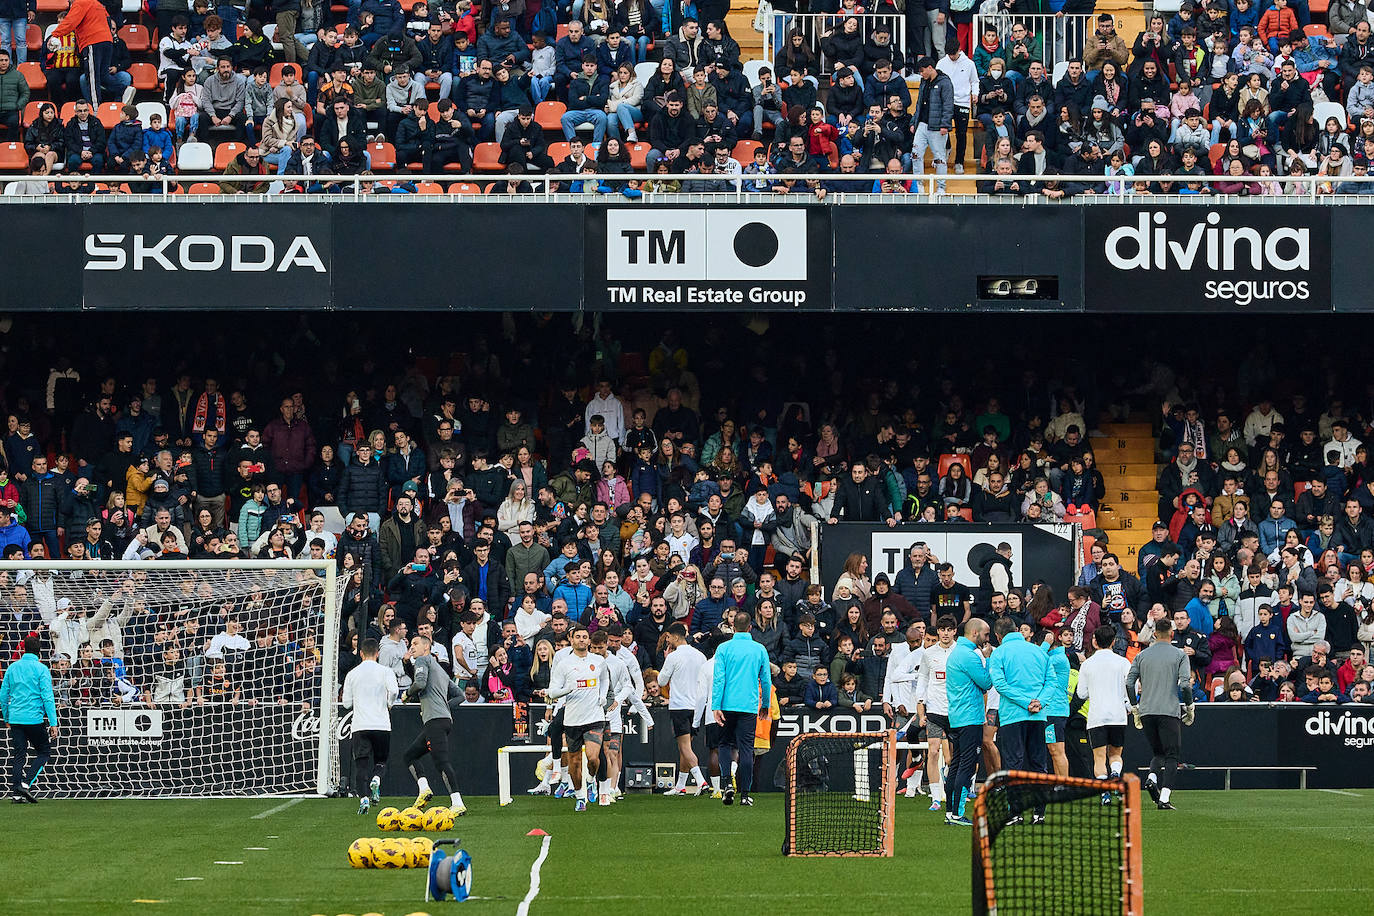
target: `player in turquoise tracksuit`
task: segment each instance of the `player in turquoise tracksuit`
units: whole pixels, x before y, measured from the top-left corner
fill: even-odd
[[[737,786],[742,806],[752,806],[755,730],[759,711],[768,707],[772,684],[770,663],[766,649],[749,635],[751,619],[747,613],[737,612],[733,617],[734,636],[715,650],[711,708],[715,710],[715,719],[723,728],[719,749],[721,772],[727,778],[724,805],[732,805]],[[728,783],[730,763],[738,757],[734,786]]]
[[[1047,771],[1047,755],[1045,742],[1047,681],[1050,677],[1049,655],[1043,648],[1026,641],[1019,631],[1012,631],[1006,635],[989,659],[989,671],[993,684],[1000,696],[997,740],[1004,769],[1029,771],[1042,773]]]
[[[1071,667],[1065,649],[1062,645],[1047,646],[1050,670],[1045,683],[1045,691],[1041,699],[1047,718],[1045,733],[1049,762],[1054,773],[1061,776],[1068,776],[1068,764],[1064,742],[1070,708],[1068,692]]]
[[[58,723],[51,674],[38,658],[40,643],[36,635],[28,635],[23,640],[23,655],[7,669],[0,684],[0,718],[9,724],[12,748],[12,767],[11,782],[13,803],[36,803],[31,791],[34,780],[50,759],[50,739],[56,737]],[[24,779],[24,767],[30,746],[34,748],[36,755],[28,778]]]
[[[964,815],[964,809],[975,775],[982,742],[982,733],[985,720],[985,693],[993,685],[981,651],[988,642],[990,629],[987,622],[979,618],[972,618],[964,626],[964,635],[957,640],[945,663],[945,681],[952,751],[947,770],[945,792],[949,802],[945,822],[965,826],[971,825]]]

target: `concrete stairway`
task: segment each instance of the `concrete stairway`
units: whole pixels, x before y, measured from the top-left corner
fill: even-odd
[[[1097,514],[1098,526],[1107,532],[1112,550],[1119,555],[1127,569],[1134,569],[1137,549],[1150,540],[1152,523],[1157,517],[1158,494],[1155,489],[1158,467],[1155,462],[1155,438],[1150,423],[1103,424],[1100,428],[1102,436],[1090,439],[1098,469],[1103,474],[1106,490],[1104,501]]]

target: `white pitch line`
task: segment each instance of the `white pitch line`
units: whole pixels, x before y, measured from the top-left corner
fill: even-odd
[[[204,880],[203,877],[193,876],[188,877],[180,877],[174,880],[181,881],[199,881]]]
[[[736,835],[745,835],[746,832],[740,831],[702,831],[698,832],[680,831],[670,831],[666,832],[652,832],[648,835],[657,836],[700,836],[704,835],[713,836]]]
[[[244,851],[269,851],[269,847],[244,847]]]
[[[517,908],[516,916],[527,916],[530,905],[537,896],[540,888],[540,870],[548,854],[551,840],[551,835],[545,835],[542,841],[540,853],[532,865],[530,872],[530,885],[527,893]]]
[[[213,863],[219,865],[240,865],[245,864],[241,861],[232,861],[218,860]]]
[[[252,819],[263,819],[285,810],[303,801],[303,798],[294,798],[258,814],[252,815]]]
[[[1318,791],[1341,795],[1350,797],[1363,798],[1363,796],[1357,793],[1340,790],[1328,789],[1318,789]]]

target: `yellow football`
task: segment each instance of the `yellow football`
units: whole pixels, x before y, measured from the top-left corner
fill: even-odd
[[[452,813],[447,807],[438,806],[425,810],[424,829],[431,831],[443,831],[451,828],[453,821]]]
[[[350,865],[355,868],[374,868],[373,851],[376,840],[371,838],[359,838],[350,845],[347,852]]]
[[[406,867],[409,853],[408,845],[396,839],[384,839],[374,847],[372,856],[375,867],[384,869],[401,868]]]
[[[425,813],[419,809],[414,807],[408,807],[399,811],[399,829],[406,831],[419,831],[424,829],[425,821]]]
[[[385,807],[380,810],[377,815],[376,821],[378,828],[384,831],[394,831],[400,829],[401,820],[400,817],[400,811],[394,807]]]
[[[410,839],[410,846],[409,867],[423,868],[428,866],[433,849],[433,841],[424,836]]]

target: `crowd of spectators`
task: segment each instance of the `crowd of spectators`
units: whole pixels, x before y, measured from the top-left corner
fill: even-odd
[[[115,368],[99,354],[76,361],[36,339],[13,355],[0,482],[0,545],[6,557],[145,560],[334,558],[341,579],[342,667],[356,663],[357,641],[374,636],[398,666],[408,634],[432,633],[442,661],[482,699],[539,699],[550,655],[573,623],[606,629],[636,654],[652,685],[667,627],[680,622],[708,653],[723,636],[727,610],[749,610],[791,703],[823,667],[834,688],[882,705],[891,650],[933,638],[937,616],[1002,618],[1083,652],[1099,622],[1118,624],[1121,652],[1131,654],[1153,633],[1147,622],[1169,614],[1196,662],[1199,692],[1210,695],[1237,675],[1266,700],[1290,677],[1293,697],[1309,696],[1308,670],[1329,662],[1343,698],[1371,674],[1360,655],[1374,636],[1374,531],[1363,514],[1374,493],[1361,444],[1367,412],[1330,400],[1319,415],[1301,397],[1280,409],[1261,395],[1247,415],[1201,406],[1189,382],[1158,363],[1138,366],[1142,387],[1065,372],[1048,381],[1032,369],[973,387],[946,376],[929,385],[863,370],[845,396],[817,398],[818,379],[849,361],[832,350],[819,377],[785,331],[704,329],[688,341],[662,328],[633,352],[606,328],[509,321],[469,337],[468,349],[440,370],[437,360],[407,356],[382,369],[357,343],[370,335],[349,329],[337,358],[306,322],[271,344],[242,339],[242,360],[221,378],[174,367],[167,378]],[[142,578],[73,577],[78,596],[9,575],[0,649],[7,656],[29,628],[41,628],[65,663],[129,657],[131,643],[152,654],[112,686],[126,703],[157,696],[150,670],[174,636],[184,659],[215,658],[208,642],[238,626],[244,652],[290,645],[293,668],[243,691],[244,700],[301,701],[317,673],[302,655],[317,639],[323,605],[311,575],[297,578],[264,618],[260,584],[223,601],[221,580],[203,573],[186,579],[191,610],[170,589],[147,591]],[[1115,416],[1155,397],[1162,400],[1160,451],[1174,455],[1159,473],[1161,522],[1129,573],[1103,537],[1062,605],[1046,585],[996,577],[1005,546],[967,583],[923,545],[921,523],[1038,521],[1099,508],[1103,487],[1092,461],[1087,417]],[[813,576],[817,530],[838,520],[909,529],[913,546],[899,575],[869,577],[864,557],[852,555],[834,583]],[[186,681],[182,702],[202,700],[214,663]],[[242,327],[202,341],[220,353],[234,352]],[[735,383],[744,353],[754,354],[743,388]],[[539,356],[553,346],[567,357],[558,366]]]
[[[351,3],[345,22],[332,22],[319,1],[158,10],[154,58],[166,115],[139,114],[119,15],[106,15],[96,0],[76,0],[41,52],[49,101],[29,113],[30,87],[16,68],[27,52],[21,38],[0,52],[0,116],[11,139],[22,139],[35,175],[76,169],[154,179],[176,174],[182,142],[246,143],[219,171],[261,177],[261,182],[222,182],[222,193],[336,189],[339,182],[275,183],[274,175],[349,176],[407,170],[506,173],[501,190],[526,192],[530,174],[567,175],[558,190],[589,194],[746,190],[823,196],[832,192],[906,193],[911,183],[891,176],[924,172],[927,150],[934,171],[995,173],[978,187],[983,193],[1061,197],[1101,193],[1282,194],[1308,191],[1287,176],[1322,175],[1321,192],[1368,193],[1369,184],[1344,180],[1365,175],[1374,149],[1374,18],[1361,0],[1338,3],[1312,29],[1307,5],[1280,0],[1187,0],[1172,18],[1157,13],[1129,46],[1107,13],[1081,42],[1073,38],[1062,75],[1045,55],[1046,37],[1015,3],[974,37],[965,22],[923,21],[908,48],[899,47],[886,20],[839,15],[816,33],[791,28],[772,59],[747,71],[717,3],[629,0],[518,7],[419,2],[405,12],[396,0]],[[79,99],[126,102],[122,115],[78,109],[63,124],[58,108]],[[92,88],[81,62],[97,46],[104,74]],[[368,184],[369,192],[414,191],[404,177]],[[647,172],[642,182],[604,181],[597,174]],[[825,181],[788,178],[799,173],[834,173]],[[1209,175],[1231,179],[1217,184],[1186,180]],[[133,181],[131,191],[160,187]]]

